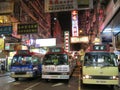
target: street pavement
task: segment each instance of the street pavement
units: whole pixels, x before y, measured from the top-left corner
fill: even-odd
[[[0,77],[9,76],[10,74],[10,72],[3,72],[5,73],[0,73]],[[120,71],[119,73],[119,85],[116,87],[120,89]]]
[[[7,76],[11,75],[10,74],[10,72],[3,72],[5,73],[0,73],[0,77]]]

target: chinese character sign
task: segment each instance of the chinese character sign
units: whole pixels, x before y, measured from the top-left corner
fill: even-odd
[[[45,4],[45,12],[57,12],[66,11],[79,10],[92,9],[93,7],[93,0],[44,0]]]

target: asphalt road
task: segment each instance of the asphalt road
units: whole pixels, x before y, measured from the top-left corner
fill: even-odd
[[[52,80],[46,81],[42,79],[39,77],[35,79],[21,79],[18,81],[16,81],[12,78],[8,76],[0,77],[0,90],[120,90],[120,88],[116,87],[114,88],[116,89],[112,89],[111,87],[103,85],[86,85],[83,87],[81,87],[80,76],[80,69],[78,66],[73,73],[73,75],[72,75],[70,80],[69,81],[69,82],[64,81],[66,80]]]

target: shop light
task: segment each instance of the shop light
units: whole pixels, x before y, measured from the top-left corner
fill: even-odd
[[[5,34],[1,34],[1,36],[4,40],[5,39],[7,38],[3,35]]]

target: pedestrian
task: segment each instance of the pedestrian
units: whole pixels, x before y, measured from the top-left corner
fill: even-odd
[[[4,63],[1,63],[1,73],[4,73],[5,69]]]
[[[84,57],[85,53],[84,49],[82,49],[79,51],[80,61],[80,65],[82,65],[83,60],[84,62]]]
[[[1,67],[1,61],[0,64],[0,74],[2,72]]]

